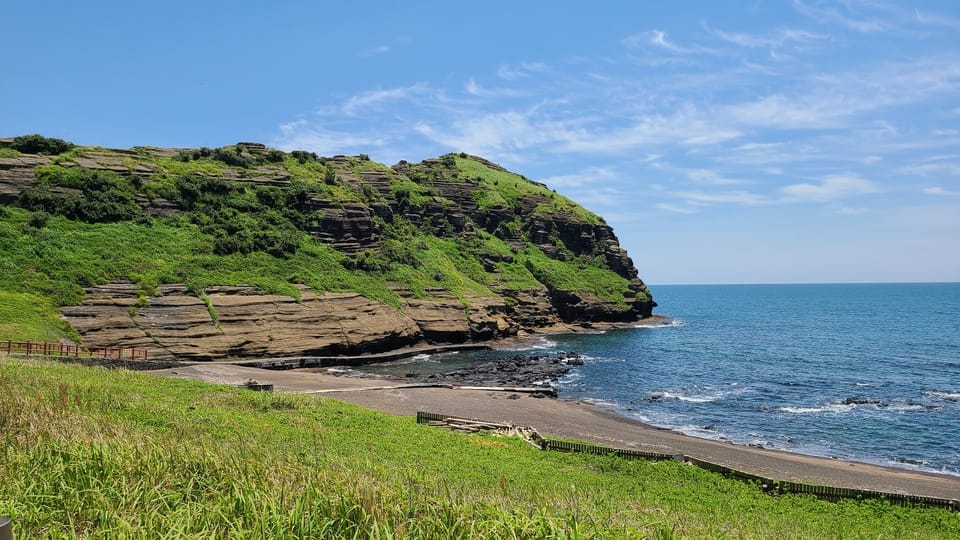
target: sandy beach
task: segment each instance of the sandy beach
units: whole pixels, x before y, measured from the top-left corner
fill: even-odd
[[[672,454],[682,454],[767,478],[910,495],[960,500],[960,477],[816,457],[696,438],[672,431],[649,426],[587,403],[539,397],[513,392],[405,385],[402,381],[335,376],[330,374],[295,370],[273,371],[222,363],[210,363],[181,366],[150,372],[159,376],[193,379],[228,385],[240,385],[252,379],[264,384],[273,384],[275,391],[311,394],[352,403],[396,415],[412,416],[421,411],[531,426],[544,435],[589,441],[604,445]]]

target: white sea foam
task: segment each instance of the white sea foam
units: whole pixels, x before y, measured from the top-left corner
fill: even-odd
[[[928,409],[924,405],[909,403],[893,403],[884,409],[896,412],[923,411]]]
[[[698,425],[685,424],[674,428],[677,431],[686,435],[703,439],[718,440],[727,440],[728,437],[718,432],[714,429]]]
[[[960,401],[960,392],[954,391],[925,391],[924,395],[931,398],[954,402]]]
[[[665,392],[661,396],[670,399],[676,399],[680,401],[696,403],[707,403],[715,401],[721,397],[717,395],[703,396],[690,396],[677,393]]]
[[[352,369],[346,368],[329,367],[326,370],[327,373],[348,373],[353,371]]]
[[[688,391],[683,389],[679,390],[669,390],[657,394],[663,399],[675,399],[679,401],[694,403],[709,403],[724,399],[730,396],[746,393],[748,389],[738,387],[736,383],[730,383],[731,390],[714,390],[710,387],[706,387],[703,392],[695,389]]]
[[[558,382],[561,386],[571,384],[584,378],[583,374],[578,371],[571,371],[559,379]]]
[[[837,403],[819,407],[792,407],[788,406],[782,407],[778,407],[776,411],[794,414],[807,414],[830,413],[838,414],[848,412],[854,409],[855,405]]]
[[[389,366],[396,366],[423,363],[440,363],[432,354],[421,353],[413,356],[398,359],[383,363],[380,365]]]
[[[597,406],[610,409],[618,409],[619,407],[616,403],[606,400],[600,399],[588,398],[582,400],[585,402]]]
[[[502,350],[515,351],[519,351],[553,349],[557,347],[558,343],[543,336],[537,336],[537,337],[508,344],[498,348]]]
[[[686,323],[679,319],[669,319],[662,322],[662,323],[650,325],[651,324],[639,324],[634,326],[634,328],[641,329],[651,329],[668,328],[681,327],[686,325]]]

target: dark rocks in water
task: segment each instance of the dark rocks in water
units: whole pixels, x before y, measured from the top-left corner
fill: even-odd
[[[874,405],[879,406],[883,403],[879,400],[872,399],[866,398],[855,398],[849,397],[845,399],[841,402],[845,405]]]
[[[561,353],[557,355],[530,356],[524,355],[515,355],[444,373],[439,373],[418,377],[421,382],[484,386],[519,387],[543,387],[546,395],[554,394],[553,386],[558,379],[570,372],[574,366],[583,365],[583,360],[578,353]]]

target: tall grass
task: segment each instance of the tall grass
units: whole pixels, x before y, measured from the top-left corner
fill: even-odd
[[[8,340],[23,341],[55,342],[66,341],[78,341],[78,337],[74,329],[65,321],[57,317],[55,308],[48,299],[31,294],[7,292],[0,290],[0,341]]]
[[[802,496],[769,497],[754,487],[679,463],[627,461],[618,458],[541,452],[515,439],[455,434],[324,398],[259,393],[189,381],[160,379],[143,374],[0,358],[0,515],[12,516],[18,538],[639,538],[647,537],[754,538],[956,538],[960,533],[960,517],[945,510],[895,507],[878,501],[829,503]]]

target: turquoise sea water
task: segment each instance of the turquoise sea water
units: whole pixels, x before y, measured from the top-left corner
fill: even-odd
[[[561,381],[560,398],[592,400],[633,418],[696,436],[799,452],[960,475],[960,283],[943,284],[736,285],[651,287],[661,314],[676,318],[671,326],[610,331],[600,335],[563,335],[537,341],[531,347],[581,352],[586,362]],[[420,358],[422,366],[454,367],[498,353]]]

